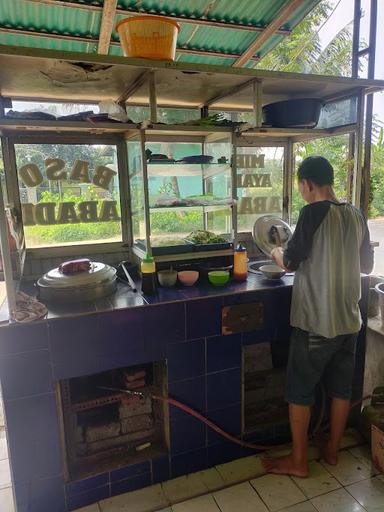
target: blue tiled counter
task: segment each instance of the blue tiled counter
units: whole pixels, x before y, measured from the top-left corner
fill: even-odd
[[[132,307],[108,308],[77,316],[55,317],[30,325],[14,325],[0,328],[0,372],[6,419],[11,462],[18,512],[65,512],[116,494],[139,488],[228,461],[249,454],[246,450],[227,441],[181,410],[170,406],[170,445],[169,454],[75,482],[65,482],[59,428],[56,386],[59,380],[93,374],[110,369],[163,360],[167,361],[169,395],[196,409],[230,433],[240,436],[242,415],[241,356],[243,346],[265,341],[270,342],[274,366],[284,366],[287,358],[289,334],[289,313],[292,279],[286,276],[279,285],[270,286],[258,276],[251,276],[247,283],[234,285],[224,289],[163,290],[157,297],[147,300],[151,304],[143,304],[138,300],[132,302]],[[251,332],[222,336],[221,331],[222,306],[262,301],[264,305],[264,322],[261,328]],[[267,432],[256,432],[252,439],[272,443],[285,434],[271,426]],[[361,341],[360,358],[364,356],[364,345]],[[360,367],[358,381],[362,379]]]

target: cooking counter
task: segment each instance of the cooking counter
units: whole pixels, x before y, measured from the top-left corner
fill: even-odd
[[[293,276],[285,276],[281,279],[274,281],[265,279],[261,274],[249,273],[247,281],[241,282],[230,280],[228,284],[222,287],[214,287],[204,280],[200,280],[197,285],[190,287],[179,286],[170,288],[159,287],[155,295],[148,296],[140,294],[140,281],[136,281],[138,292],[134,293],[126,284],[119,282],[117,286],[117,291],[110,296],[94,301],[69,304],[46,304],[48,309],[47,319],[76,316],[137,307],[147,305],[151,305],[218,297],[218,298],[264,290],[271,290],[293,286]],[[22,291],[32,296],[36,296],[36,289],[33,282],[24,282],[21,287]]]
[[[66,512],[122,492],[133,490],[230,461],[252,453],[248,450],[229,442],[212,432],[194,418],[171,406],[166,408],[165,430],[169,439],[162,450],[143,451],[138,459],[125,459],[112,469],[96,465],[89,477],[78,474],[68,478],[64,461],[65,446],[62,439],[61,398],[58,387],[72,379],[96,377],[107,372],[153,365],[164,368],[163,392],[200,412],[228,432],[248,441],[274,444],[289,439],[288,419],[256,422],[253,429],[245,429],[244,424],[247,409],[246,384],[255,368],[266,389],[273,389],[268,380],[284,373],[288,355],[290,330],[289,319],[292,277],[286,275],[281,281],[271,282],[256,274],[250,274],[245,283],[232,282],[222,288],[213,288],[208,283],[188,288],[160,289],[155,297],[144,297],[120,283],[114,296],[94,303],[50,309],[48,319],[28,324],[14,324],[0,328],[0,371],[13,479],[18,509],[39,512],[46,510]],[[355,398],[361,396],[365,351],[365,326],[359,337],[354,393]],[[363,317],[365,320],[369,280],[363,278]],[[265,358],[259,355],[268,353],[268,366],[264,368]],[[117,482],[118,475],[124,475],[124,479]]]

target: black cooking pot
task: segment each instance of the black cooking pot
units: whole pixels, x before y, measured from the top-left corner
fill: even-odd
[[[295,99],[276,102],[264,106],[262,110],[263,116],[263,123],[272,127],[289,128],[313,128],[317,125],[323,103],[322,99],[310,98],[303,99]]]

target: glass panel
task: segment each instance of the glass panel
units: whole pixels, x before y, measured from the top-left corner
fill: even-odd
[[[229,158],[230,147],[227,142],[207,145],[206,150],[206,162],[202,164],[202,143],[175,143],[161,142],[146,144],[146,148],[148,160],[149,202],[151,210],[151,243],[153,247],[181,245],[185,244],[185,240],[192,231],[205,229],[220,234],[230,234],[231,176]]]
[[[296,224],[301,209],[305,204],[304,200],[302,199],[298,190],[296,175],[298,166],[303,159],[309,156],[317,155],[321,155],[329,160],[334,169],[334,190],[339,200],[346,201],[348,197],[348,135],[340,135],[340,136],[318,139],[311,141],[295,144],[295,172],[292,199],[292,223]]]
[[[141,144],[140,140],[131,140],[127,142],[128,160],[130,184],[131,206],[132,230],[134,243],[140,240],[144,242],[145,240],[144,205],[144,190],[143,165],[141,151]]]
[[[327,104],[322,108],[317,128],[329,128],[348,125],[351,124],[355,124],[357,119],[357,100],[355,97],[344,100]]]
[[[117,158],[117,149],[115,145],[65,144],[16,144],[15,149],[25,236],[27,248],[121,241],[120,203]]]
[[[247,232],[252,231],[256,219],[261,216],[266,214],[270,214],[282,217],[283,180],[284,152],[284,147],[259,147],[237,147],[237,154],[236,162],[237,172],[237,189],[238,203],[237,207],[238,217],[238,232]]]

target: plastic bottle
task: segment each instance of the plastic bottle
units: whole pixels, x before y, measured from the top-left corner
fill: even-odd
[[[246,249],[242,244],[238,244],[235,250],[234,255],[234,263],[233,276],[235,280],[241,281],[245,281],[247,278],[248,272],[247,257],[247,253]]]
[[[154,258],[147,253],[143,259],[141,263],[142,287],[142,293],[147,295],[151,295],[156,293],[157,288],[156,275],[156,268]]]

